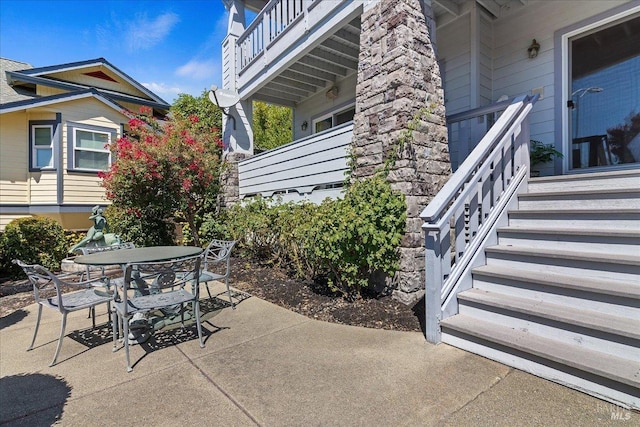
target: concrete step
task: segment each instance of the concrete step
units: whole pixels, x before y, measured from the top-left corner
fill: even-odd
[[[533,178],[529,180],[529,192],[571,191],[580,190],[609,190],[613,188],[640,188],[640,169],[632,169],[628,170],[568,175],[551,176],[547,177]]]
[[[459,305],[459,314],[465,315],[495,323],[508,325],[513,328],[529,331],[543,337],[574,343],[581,349],[586,348],[621,357],[640,360],[640,318],[630,318],[588,310],[578,307],[562,305],[488,291],[481,289],[471,289],[458,295]]]
[[[556,304],[581,307],[585,309],[607,314],[614,313],[618,316],[640,319],[640,283],[590,277],[579,277],[542,270],[538,271],[508,268],[494,265],[486,265],[473,269],[473,289],[479,289]]]
[[[518,209],[531,210],[531,209],[542,210],[596,209],[601,209],[605,206],[611,209],[640,209],[640,187],[635,188],[611,188],[605,191],[599,190],[576,190],[541,192],[531,192],[518,195]]]
[[[593,227],[587,229],[539,227],[532,226],[513,226],[498,228],[498,244],[506,246],[522,246],[547,249],[551,248],[555,250],[563,249],[579,251],[600,252],[606,252],[610,254],[625,254],[637,252],[640,247],[640,228],[623,230],[613,229],[600,229]]]
[[[640,408],[640,364],[637,359],[631,359],[610,355],[594,350],[582,348],[573,343],[542,337],[532,332],[463,315],[457,315],[441,321],[443,342],[537,375],[629,407]]]
[[[487,265],[498,266],[531,271],[545,271],[585,278],[589,277],[636,282],[640,282],[640,254],[611,254],[599,252],[592,252],[569,250],[561,250],[497,245],[485,248]]]
[[[509,225],[516,227],[528,226],[533,227],[545,227],[573,229],[597,228],[602,230],[609,229],[638,229],[640,222],[640,209],[610,209],[602,206],[598,209],[568,209],[560,210],[522,209],[508,212]]]

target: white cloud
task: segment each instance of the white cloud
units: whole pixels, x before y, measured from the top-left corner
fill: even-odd
[[[198,80],[211,79],[215,77],[218,72],[219,64],[217,61],[213,60],[197,61],[199,60],[192,60],[183,65],[176,70],[176,75],[187,78]]]
[[[178,94],[184,92],[180,87],[168,85],[163,83],[150,82],[152,83],[142,83],[143,86],[150,90],[164,99],[170,102],[172,99],[176,98]]]
[[[150,48],[161,42],[171,31],[180,20],[177,14],[168,12],[163,14],[152,20],[148,19],[146,13],[136,16],[136,20],[127,23],[126,40],[128,50],[133,51]]]

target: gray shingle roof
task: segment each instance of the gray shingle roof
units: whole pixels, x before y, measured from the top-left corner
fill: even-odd
[[[7,79],[6,71],[19,71],[33,68],[30,64],[9,59],[4,58],[0,58],[0,104],[1,104],[35,98],[35,94],[24,88],[20,87],[14,88],[8,84]]]

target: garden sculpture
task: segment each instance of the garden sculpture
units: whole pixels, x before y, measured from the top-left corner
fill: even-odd
[[[108,246],[122,243],[121,242],[119,236],[113,233],[109,233],[108,223],[105,216],[103,215],[104,211],[98,204],[92,210],[92,215],[88,218],[94,221],[94,225],[87,231],[87,235],[79,242],[70,249],[70,253],[75,253],[80,252],[79,249],[83,247]]]

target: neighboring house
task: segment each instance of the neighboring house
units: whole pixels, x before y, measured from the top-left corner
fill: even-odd
[[[229,12],[228,34],[223,43],[223,89],[240,96],[223,123],[226,158],[238,161],[237,181],[225,197],[230,203],[254,195],[282,195],[283,200],[319,200],[340,195],[350,149],[355,156],[355,176],[369,176],[414,120],[413,139],[388,177],[394,187],[404,192],[408,206],[407,230],[400,253],[401,268],[396,297],[411,302],[422,296],[426,281],[426,337],[431,342],[446,342],[629,407],[640,408],[640,226],[640,158],[638,151],[640,125],[640,1],[430,0],[224,0]],[[253,156],[251,105],[254,99],[293,107],[293,143]],[[544,178],[529,180],[529,139],[549,144],[564,155],[545,165],[536,165]],[[447,182],[449,157],[454,174]],[[244,18],[255,13],[252,23]]]
[[[47,216],[55,219],[66,229],[86,229],[92,224],[88,218],[93,205],[107,203],[97,173],[108,169],[113,159],[107,145],[123,135],[128,119],[126,111],[138,112],[141,107],[150,107],[154,115],[163,116],[168,112],[170,105],[103,58],[65,64],[34,68],[26,63],[0,58],[0,232],[12,219],[28,216]]]

